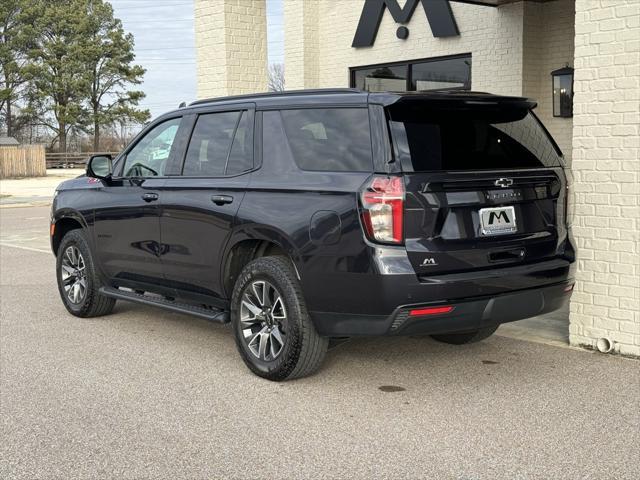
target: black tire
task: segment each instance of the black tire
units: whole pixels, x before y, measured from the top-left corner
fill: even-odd
[[[274,381],[290,380],[310,375],[320,368],[328,347],[329,339],[318,334],[308,314],[298,279],[292,265],[285,256],[261,257],[250,262],[241,272],[234,287],[231,304],[231,321],[238,350],[244,362],[252,372],[261,377]],[[280,298],[282,320],[254,315],[249,321],[252,325],[242,321],[241,315],[246,315],[248,311],[246,307],[241,307],[241,300],[247,300],[246,294],[251,296],[259,284],[263,285],[264,291],[269,286],[274,298]],[[262,339],[255,330],[263,331],[270,328],[280,328],[284,340],[282,344],[275,343],[280,349],[274,358],[263,358],[250,347],[251,339],[258,338],[261,347]],[[274,342],[269,333],[265,333],[270,340],[264,342],[273,348]],[[277,299],[273,304],[273,312],[276,308]],[[265,318],[264,323],[257,318]],[[252,348],[256,349],[257,341]]]
[[[59,293],[66,308],[71,314],[80,317],[94,317],[106,315],[112,311],[116,301],[99,293],[99,289],[102,285],[96,270],[88,243],[82,230],[76,229],[68,232],[63,238],[57,251],[56,273]],[[84,275],[78,269],[76,274],[71,280],[63,278],[63,264],[68,271],[69,265],[69,257],[65,258],[70,248],[73,252],[74,247],[80,254],[82,260]],[[79,278],[84,280],[84,294],[79,295],[76,302],[72,301],[66,288],[70,281],[74,281]]]
[[[497,329],[498,325],[478,329],[480,330],[464,333],[440,334],[430,336],[437,341],[448,344],[459,345],[475,343],[483,340],[491,336]]]

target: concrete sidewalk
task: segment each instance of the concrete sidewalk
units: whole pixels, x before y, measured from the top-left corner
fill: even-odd
[[[47,205],[51,203],[55,189],[62,181],[79,176],[85,173],[85,169],[48,169],[46,177],[7,179],[0,180],[0,207],[10,206],[39,205]]]

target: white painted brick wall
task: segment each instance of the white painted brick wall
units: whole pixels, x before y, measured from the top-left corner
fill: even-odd
[[[198,79],[198,98],[212,97],[265,91],[267,84],[267,56],[266,11],[265,0],[195,0],[195,24]]]
[[[576,2],[575,27],[575,83],[573,141],[573,168],[577,198],[577,215],[574,230],[579,249],[577,281],[571,305],[570,342],[575,345],[593,346],[598,337],[607,337],[616,342],[616,350],[624,354],[640,356],[640,116],[640,2],[636,0],[580,0]]]
[[[551,133],[563,152],[567,161],[571,163],[572,151],[572,130],[573,122],[571,118],[553,117],[552,84],[551,72],[566,65],[573,66],[574,48],[574,14],[575,4],[574,0],[559,0],[546,3],[528,2],[524,3],[524,49],[523,94],[538,101],[536,113]]]
[[[319,87],[319,73],[320,69],[319,58],[320,39],[318,26],[319,18],[319,4],[316,0],[312,2],[306,1],[285,1],[283,6],[284,18],[285,44],[284,48],[285,56],[285,85],[288,90]]]

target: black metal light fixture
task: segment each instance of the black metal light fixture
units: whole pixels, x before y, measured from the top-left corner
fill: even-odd
[[[552,79],[553,105],[553,117],[560,117],[569,118],[573,116],[573,85],[574,69],[567,65],[564,67],[551,72]]]

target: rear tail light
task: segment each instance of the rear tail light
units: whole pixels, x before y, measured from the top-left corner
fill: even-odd
[[[405,191],[402,177],[392,176],[374,176],[364,188],[361,194],[361,199],[363,210],[362,214],[363,226],[368,237],[374,241],[386,243],[401,244],[403,240],[403,222]]]

